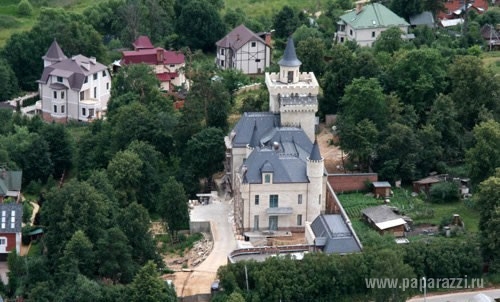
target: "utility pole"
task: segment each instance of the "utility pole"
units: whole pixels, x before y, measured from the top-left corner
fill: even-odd
[[[249,287],[248,276],[247,267],[245,264],[245,276],[246,282],[247,292],[249,292]]]

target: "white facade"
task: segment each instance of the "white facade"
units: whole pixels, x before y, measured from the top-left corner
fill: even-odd
[[[243,216],[243,228],[245,231],[280,230],[291,230],[304,229],[306,221],[312,221],[316,216],[325,211],[325,200],[326,182],[326,176],[312,177],[310,183],[270,184],[241,184],[241,176],[239,173],[238,178],[240,185],[240,196],[234,198],[239,199],[239,203],[244,206],[239,208],[240,214],[235,216]],[[323,174],[322,166],[319,174]],[[275,202],[277,197],[277,205]]]
[[[374,43],[383,31],[387,30],[390,27],[371,28],[359,29],[355,29],[348,24],[344,24],[346,25],[339,26],[336,34],[336,38],[337,42],[342,43],[349,41],[354,41],[360,46],[365,46],[372,47]],[[408,32],[408,26],[402,26],[398,28],[405,34],[409,33]]]
[[[318,106],[317,102],[307,103],[306,102],[296,103],[291,102],[285,106],[284,102],[280,102],[280,97],[296,95],[300,96],[304,98],[309,96],[316,98],[319,92],[319,85],[313,72],[307,72],[300,73],[298,68],[294,70],[285,67],[281,69],[280,73],[266,73],[265,80],[269,93],[270,111],[276,113],[280,113],[282,125],[291,126],[299,126],[304,130],[311,141],[315,140],[315,128],[316,118],[315,114],[318,110]],[[286,75],[289,73],[293,74],[294,79],[292,83],[287,83]]]
[[[260,74],[264,72],[265,68],[270,66],[271,50],[269,46],[260,41],[256,40],[257,41],[250,41],[246,43],[238,49],[234,50],[232,48],[218,47],[217,50],[217,65],[222,69],[229,69],[233,68],[241,71],[245,74]]]
[[[42,111],[44,115],[49,115],[55,120],[72,120],[89,121],[93,119],[102,117],[103,112],[107,111],[107,103],[110,96],[111,82],[111,78],[107,69],[88,76],[87,77],[87,82],[83,84],[80,90],[69,89],[68,78],[62,78],[62,84],[68,87],[51,87],[51,84],[60,83],[57,76],[50,76],[48,84],[39,84],[39,90],[42,103]]]

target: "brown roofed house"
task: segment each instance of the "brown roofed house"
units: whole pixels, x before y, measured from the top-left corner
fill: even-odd
[[[260,36],[250,30],[243,24],[237,27],[216,43],[217,49],[217,54],[216,63],[219,68],[224,69],[229,69],[233,68],[241,71],[245,74],[260,74],[264,72],[266,68],[270,66],[271,58],[271,44],[270,33],[264,33]]]

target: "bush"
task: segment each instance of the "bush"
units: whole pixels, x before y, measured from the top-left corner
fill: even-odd
[[[21,0],[17,8],[17,12],[19,16],[31,16],[33,13],[33,8],[29,1],[27,0]]]
[[[432,202],[439,203],[453,202],[458,200],[460,196],[458,184],[454,182],[442,182],[436,184],[431,187],[430,192],[430,199]]]

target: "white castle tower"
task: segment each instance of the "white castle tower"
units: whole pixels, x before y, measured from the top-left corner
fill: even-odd
[[[269,102],[270,111],[274,113],[280,113],[282,126],[300,126],[305,132],[311,141],[314,141],[316,119],[315,114],[318,110],[318,104],[317,97],[319,89],[319,85],[313,72],[300,72],[301,61],[297,58],[293,39],[289,37],[282,59],[278,62],[280,69],[280,73],[266,73],[265,78],[270,97]]]
[[[313,221],[316,217],[318,213],[325,213],[326,203],[325,201],[326,197],[321,193],[326,192],[326,179],[324,171],[324,160],[321,156],[318,144],[316,140],[315,140],[310,154],[307,158],[307,176],[309,180],[308,200],[310,201],[310,208],[308,212],[312,214],[305,219],[308,221]]]

